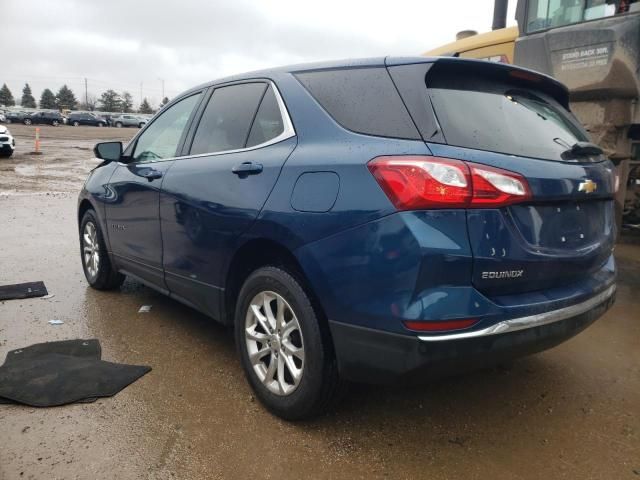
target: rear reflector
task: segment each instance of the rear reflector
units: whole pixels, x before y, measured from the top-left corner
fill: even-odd
[[[411,330],[424,332],[425,331],[433,332],[436,331],[450,331],[468,328],[476,324],[479,321],[475,319],[455,319],[457,320],[435,321],[402,321],[405,327]]]
[[[516,173],[500,169],[453,159],[428,156],[384,156],[376,158],[369,162],[368,167],[388,197],[397,209],[404,210],[446,208],[495,208],[531,199],[529,187],[524,177]]]

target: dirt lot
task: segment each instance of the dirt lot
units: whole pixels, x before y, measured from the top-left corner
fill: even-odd
[[[45,409],[0,405],[0,479],[45,478],[85,479],[120,478],[275,478],[584,479],[640,479],[640,246],[620,245],[616,251],[621,271],[617,303],[605,317],[574,339],[550,351],[517,362],[508,367],[465,375],[410,389],[355,386],[337,411],[311,422],[289,424],[271,416],[255,401],[240,369],[230,333],[199,314],[140,285],[128,282],[121,292],[105,293],[87,288],[81,269],[75,219],[76,194],[92,164],[90,148],[97,139],[126,139],[136,131],[79,127],[41,127],[43,156],[31,156],[33,127],[10,126],[19,146],[14,158],[0,161],[0,284],[44,280],[54,298],[0,302],[0,362],[8,350],[38,342],[74,338],[100,338],[106,360],[151,365],[153,371],[114,397],[92,403]],[[151,313],[137,314],[140,305],[153,305]],[[65,324],[51,327],[46,321],[57,317]]]

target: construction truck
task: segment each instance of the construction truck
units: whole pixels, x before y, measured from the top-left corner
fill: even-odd
[[[506,28],[508,0],[495,0],[492,32],[478,34],[472,31],[459,32],[457,41],[424,53],[428,56],[444,55],[511,63],[551,75],[568,86],[570,93],[571,109],[590,133],[594,142],[600,145],[616,166],[619,184],[616,200],[618,226],[640,229],[640,0],[518,0],[516,11],[517,26]]]

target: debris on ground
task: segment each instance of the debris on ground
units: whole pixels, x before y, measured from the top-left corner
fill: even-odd
[[[49,295],[43,281],[38,281],[36,282],[31,282],[7,285],[0,286],[0,301],[15,299],[22,299],[34,297],[40,297]]]

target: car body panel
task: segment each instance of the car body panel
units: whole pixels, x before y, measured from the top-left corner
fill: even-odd
[[[189,299],[203,310],[218,317],[221,309],[216,296],[210,295],[210,289],[222,290],[226,279],[225,262],[235,251],[239,237],[250,228],[260,211],[279,175],[283,164],[295,147],[297,139],[291,138],[279,143],[255,150],[183,158],[175,161],[163,184],[160,202],[160,216],[162,224],[162,243],[164,250],[163,264],[168,288],[173,294]],[[264,166],[260,175],[250,175],[243,178],[232,173],[232,168],[245,162],[256,162]]]
[[[128,165],[118,165],[110,179],[109,184],[110,201],[105,204],[105,216],[108,227],[111,251],[119,268],[148,281],[153,282],[160,287],[164,287],[164,276],[162,268],[162,245],[158,202],[163,178],[149,180],[144,176],[151,171],[167,172],[174,162],[170,160]]]

